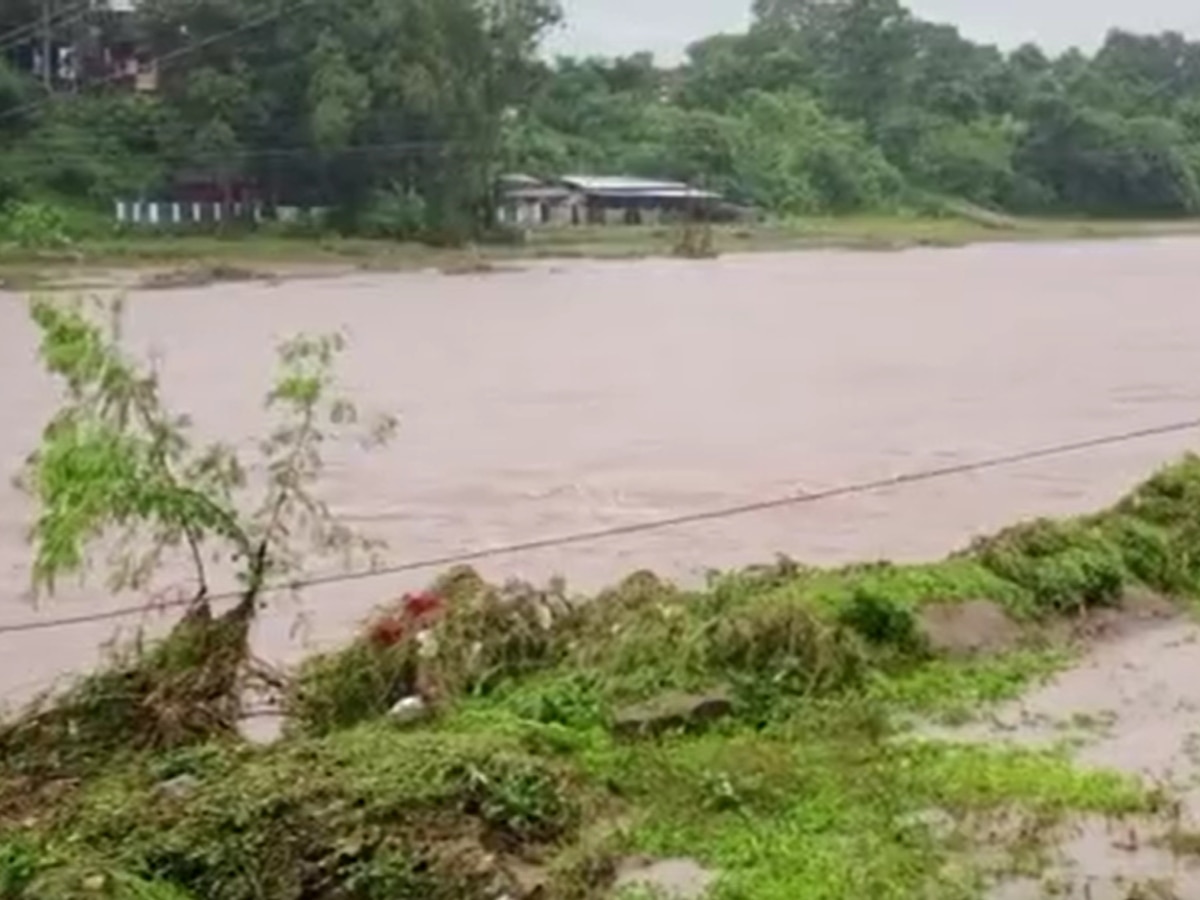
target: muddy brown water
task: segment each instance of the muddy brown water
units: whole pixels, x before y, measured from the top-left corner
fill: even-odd
[[[201,432],[254,448],[275,342],[291,333],[345,328],[352,342],[343,369],[346,386],[362,405],[398,413],[402,425],[393,447],[370,458],[335,451],[325,488],[337,511],[390,542],[389,559],[401,560],[701,510],[799,490],[810,490],[1194,416],[1200,408],[1200,241],[1165,238],[1151,241],[997,246],[887,253],[822,252],[728,257],[719,260],[548,264],[492,276],[370,275],[277,284],[255,283],[134,294],[129,301],[128,338],[139,351],[160,353],[168,398],[193,415]],[[1084,511],[1109,502],[1148,471],[1200,441],[1188,434],[861,496],[640,536],[498,559],[481,567],[491,576],[564,574],[579,588],[593,588],[641,566],[696,579],[708,568],[764,561],[778,551],[815,562],[935,558],[979,533],[1027,516]],[[300,606],[280,601],[263,618],[256,637],[260,653],[281,660],[342,640],[374,605],[428,579],[423,573],[309,591]],[[15,470],[53,406],[54,388],[35,363],[34,337],[20,296],[0,293],[0,471]],[[26,600],[28,504],[4,482],[0,490],[0,624],[101,610],[131,598],[109,599],[100,585],[69,586],[37,610]],[[61,673],[89,666],[114,626],[105,624],[0,636],[0,694],[12,700]]]

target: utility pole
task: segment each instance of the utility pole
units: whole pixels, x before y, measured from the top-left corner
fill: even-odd
[[[51,91],[53,84],[53,65],[51,60],[52,48],[51,21],[51,6],[52,0],[42,0],[42,57],[43,81],[47,91]]]

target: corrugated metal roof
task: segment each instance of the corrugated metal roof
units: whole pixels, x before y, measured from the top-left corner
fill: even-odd
[[[682,182],[619,176],[564,176],[558,180],[570,187],[583,193],[595,196],[614,198],[702,199],[720,199],[719,194],[694,188]]]
[[[560,178],[561,182],[579,190],[587,192],[594,191],[647,192],[689,190],[688,186],[682,182],[648,179],[635,177],[615,176],[568,175]]]
[[[507,189],[502,193],[505,198],[515,200],[555,200],[564,199],[575,196],[575,192],[565,187],[545,186],[523,187]]]
[[[498,181],[502,184],[510,185],[533,186],[543,186],[543,182],[539,179],[523,173],[507,173],[500,175]]]
[[[658,188],[645,190],[597,190],[585,192],[594,196],[612,198],[642,198],[665,199],[719,199],[720,195],[715,193],[687,187]]]
[[[593,196],[622,199],[643,198],[674,199],[720,199],[720,194],[695,188],[683,182],[622,176],[567,175],[545,183],[525,175],[514,173],[501,176],[499,180],[506,196],[514,198],[525,197],[532,198],[536,196],[557,197],[568,191],[573,191]]]

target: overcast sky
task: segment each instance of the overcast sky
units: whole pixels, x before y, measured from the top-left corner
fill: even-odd
[[[956,24],[968,37],[1012,47],[1031,40],[1057,51],[1073,45],[1095,46],[1112,25],[1143,31],[1180,30],[1200,37],[1200,0],[910,0],[908,6],[923,18]],[[569,22],[553,37],[550,46],[554,52],[610,55],[650,48],[667,61],[677,59],[689,42],[712,33],[745,29],[751,0],[562,0]]]

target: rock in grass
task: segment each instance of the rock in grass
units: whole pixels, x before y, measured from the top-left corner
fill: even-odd
[[[198,778],[189,774],[183,774],[161,784],[158,789],[162,795],[172,800],[180,801],[188,799],[198,791],[201,785]]]
[[[647,703],[622,709],[614,717],[612,730],[615,735],[623,737],[651,737],[675,730],[695,730],[733,713],[733,701],[725,692],[716,691],[705,694],[673,693],[665,694]]]
[[[414,695],[403,698],[390,709],[388,716],[393,722],[403,725],[413,724],[422,721],[428,717],[430,713],[429,707],[425,700],[419,696]]]

